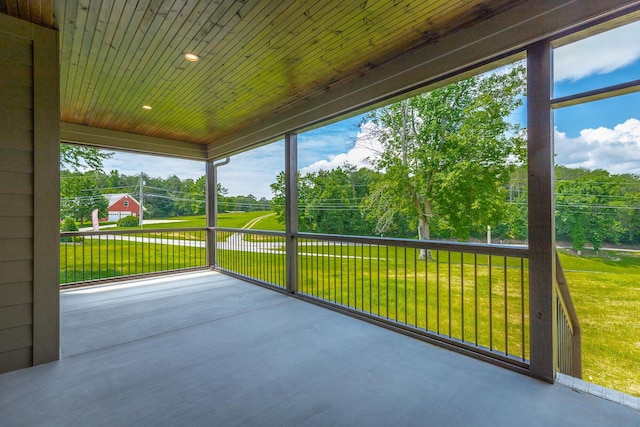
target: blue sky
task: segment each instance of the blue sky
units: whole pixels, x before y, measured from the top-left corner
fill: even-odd
[[[624,96],[556,110],[554,115],[556,162],[572,167],[603,168],[615,173],[640,173],[640,92]],[[554,96],[559,97],[629,81],[640,79],[640,23],[634,23],[554,50]],[[304,172],[334,167],[348,162],[359,166],[366,164],[367,147],[374,142],[359,139],[362,115],[299,134],[299,167]],[[282,140],[232,157],[231,164],[219,168],[219,182],[228,189],[230,195],[252,194],[258,197],[272,197],[269,186],[284,167],[284,146]],[[105,170],[118,169],[122,174],[133,175],[143,171],[154,177],[167,177],[174,174],[181,178],[197,178],[204,174],[204,164],[200,162],[144,156],[117,152],[113,158],[105,162]]]

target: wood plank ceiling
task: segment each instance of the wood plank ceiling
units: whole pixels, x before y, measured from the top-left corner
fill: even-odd
[[[53,27],[60,30],[61,80],[61,121],[70,123],[203,144],[208,144],[245,126],[341,83],[356,78],[408,49],[437,41],[442,37],[507,9],[522,0],[360,0],[356,1],[334,0],[216,0],[0,0],[0,11],[44,25],[50,25],[50,9],[54,15]],[[183,52],[196,52],[202,59],[192,64],[183,58]],[[141,105],[151,105],[153,110],[143,110]]]

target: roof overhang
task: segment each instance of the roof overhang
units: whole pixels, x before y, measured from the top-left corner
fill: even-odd
[[[640,0],[488,0],[415,2],[371,0],[358,3],[330,0],[312,5],[295,0],[271,1],[208,1],[180,2],[143,0],[135,2],[40,0],[15,1],[0,0],[0,11],[59,30],[61,78],[61,141],[85,145],[202,160],[219,158],[282,137],[284,133],[306,129],[348,114],[355,114],[421,87],[443,84],[470,69],[517,53],[536,41],[556,37],[611,18],[621,17],[640,8]],[[203,60],[190,64],[181,57],[184,51],[197,51]],[[140,109],[142,103],[155,106],[150,112]]]

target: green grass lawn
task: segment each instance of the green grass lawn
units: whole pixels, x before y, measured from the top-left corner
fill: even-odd
[[[191,244],[179,245],[132,242],[123,240],[86,239],[82,242],[60,243],[60,284],[127,276],[132,275],[206,266],[205,248],[197,246],[195,241]]]
[[[267,230],[284,231],[284,225],[279,223],[275,218],[271,211],[255,211],[253,212],[242,212],[224,213],[218,214],[218,218],[217,222],[219,227],[232,228],[243,228],[252,221],[260,217],[265,217],[254,224],[251,228],[262,230]],[[191,228],[199,228],[206,227],[206,216],[202,215],[198,216],[188,216],[160,218],[145,218],[149,220],[168,220],[177,222],[148,224],[143,226],[143,229]],[[113,227],[104,230],[133,229],[139,229],[139,227]]]
[[[254,225],[252,229],[260,230],[279,231],[285,231],[285,225],[277,221],[275,215],[270,215],[263,218]],[[268,213],[263,213],[266,214]]]
[[[619,390],[640,397],[640,253],[602,251],[598,254],[584,250],[581,257],[566,251],[562,251],[560,257],[582,327],[583,345],[583,378],[588,381]]]
[[[181,221],[179,222],[164,223],[148,224],[144,225],[142,229],[155,229],[178,228],[199,228],[206,227],[206,215],[201,215],[199,216],[187,216],[179,217],[157,218],[144,218],[150,220],[162,220]],[[118,227],[118,229],[127,229],[124,227]]]
[[[242,228],[248,225],[253,229],[261,230],[284,231],[285,227],[277,221],[272,211],[257,211],[253,212],[245,212],[223,213],[218,215],[218,226],[228,228]],[[168,220],[173,222],[147,224],[143,226],[142,230],[157,230],[183,228],[202,228],[206,227],[206,216],[201,215],[199,216],[191,216],[160,218],[150,218],[150,220]],[[155,235],[156,237],[181,239],[199,240],[204,241],[207,234],[195,232],[188,233],[182,232],[168,232]],[[111,227],[104,229],[105,231],[116,230],[130,230],[136,232],[142,229],[138,227]],[[219,234],[218,239],[226,239],[230,234]],[[246,236],[247,239],[251,239],[251,236]]]

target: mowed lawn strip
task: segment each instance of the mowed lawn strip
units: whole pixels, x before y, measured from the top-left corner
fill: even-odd
[[[640,397],[640,253],[628,252],[602,251],[597,254],[583,251],[583,256],[578,256],[567,251],[562,251],[560,257],[582,329],[583,351],[583,378],[588,381]]]

